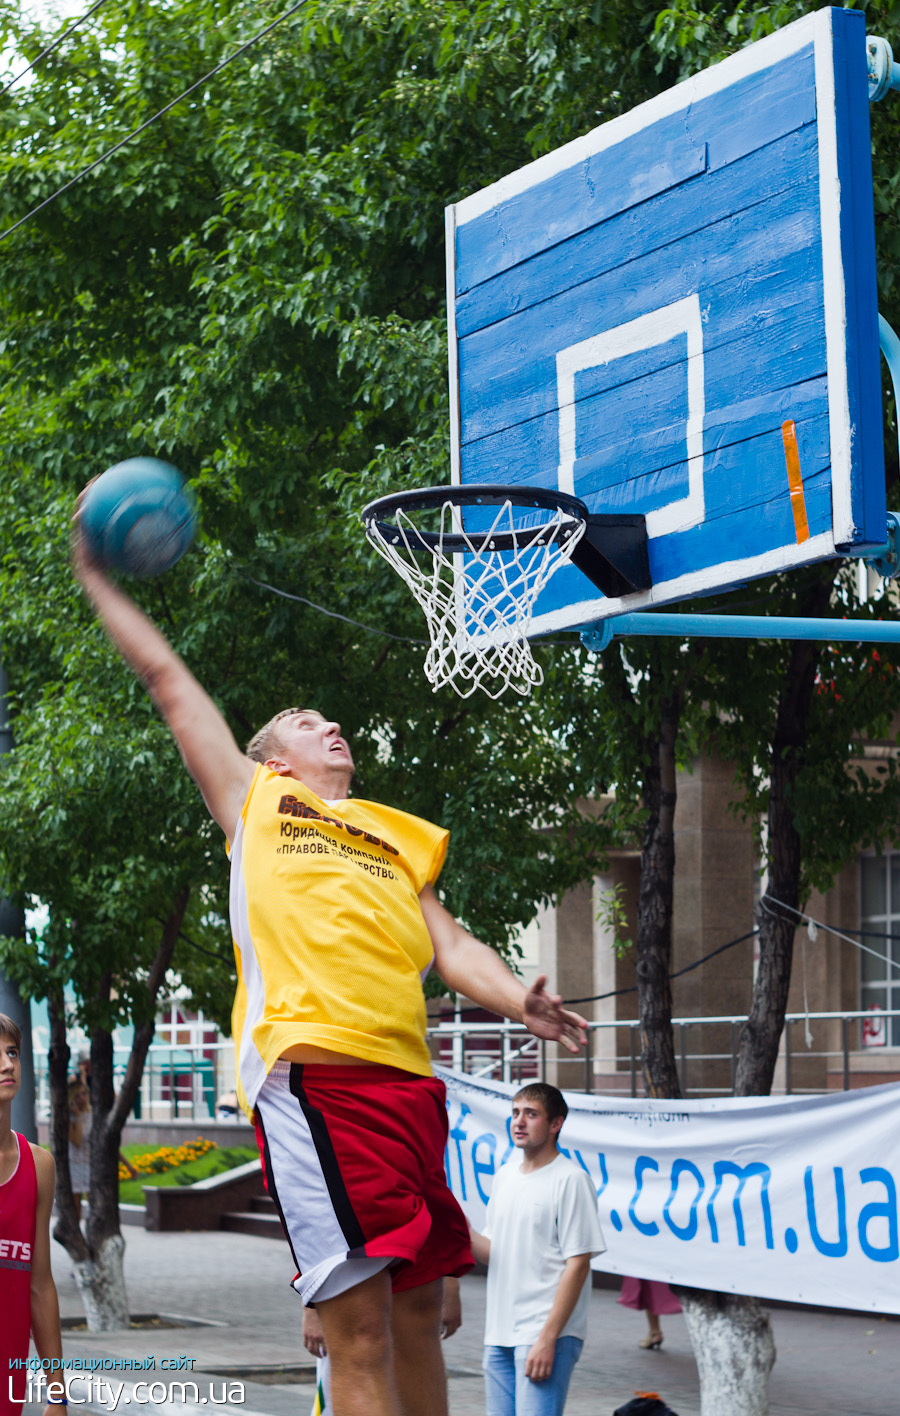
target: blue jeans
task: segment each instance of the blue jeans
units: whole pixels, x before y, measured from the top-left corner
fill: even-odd
[[[486,1416],[562,1416],[572,1371],[581,1354],[584,1341],[572,1336],[564,1336],[557,1340],[552,1371],[545,1381],[535,1382],[525,1376],[525,1363],[532,1344],[526,1344],[513,1347],[485,1346],[483,1361],[485,1377]]]

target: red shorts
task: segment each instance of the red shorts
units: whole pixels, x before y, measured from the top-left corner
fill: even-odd
[[[326,1066],[278,1061],[268,1075],[256,1102],[257,1131],[268,1192],[275,1202],[299,1272],[292,1283],[307,1305],[319,1296],[332,1296],[383,1267],[391,1267],[394,1292],[415,1288],[446,1275],[461,1275],[473,1266],[466,1219],[445,1182],[444,1155],[448,1131],[444,1083],[385,1066]]]

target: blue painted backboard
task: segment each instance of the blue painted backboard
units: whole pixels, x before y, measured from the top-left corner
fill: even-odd
[[[447,231],[453,482],[536,483],[576,494],[594,511],[646,514],[652,589],[607,599],[575,568],[560,570],[538,602],[533,633],[580,625],[604,616],[728,588],[754,577],[884,542],[886,527],[873,207],[864,17],[857,12],[825,8],[803,19],[447,209]]]

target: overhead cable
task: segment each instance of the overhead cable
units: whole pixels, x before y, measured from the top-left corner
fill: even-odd
[[[200,88],[229,64],[270,33],[279,25],[302,8],[307,0],[299,0],[292,6],[167,104],[117,143],[15,223],[0,234],[0,241],[12,234],[80,181],[172,109],[185,98]]]
[[[328,617],[333,618],[370,633],[391,639],[400,642],[423,646],[427,645],[427,641],[394,634],[376,627],[361,623],[339,613],[325,608],[306,598],[283,590],[249,576],[242,576],[248,582],[282,597],[305,605]]]
[[[801,922],[807,922],[817,928],[832,934],[891,967],[900,968],[900,962],[888,958],[886,953],[881,953],[868,947],[848,934],[829,925],[796,908],[778,900],[767,892],[761,900],[761,907],[775,919],[775,912],[766,906],[767,898],[773,904],[796,915]],[[668,975],[669,980],[673,980],[697,968],[717,955],[758,934],[760,929],[755,929],[725,944],[682,969]],[[598,995],[563,1000],[566,1006],[600,1001],[636,992],[637,984]],[[858,932],[892,941],[896,936],[866,930]],[[484,1010],[477,1007],[460,1009],[460,1015]]]
[[[31,63],[12,78],[0,91],[0,96],[6,93],[22,78],[34,69],[40,62],[57,48],[104,4],[107,0],[96,0],[95,4],[83,15],[77,20],[61,35],[43,50]]]
[[[868,947],[850,936],[850,934],[837,929],[792,906],[778,900],[767,892],[761,901],[762,907],[771,915],[776,918],[774,911],[768,909],[765,902],[767,898],[775,905],[794,914],[801,920],[813,925],[818,929],[822,929],[847,943],[864,953],[870,954],[881,962],[895,968],[900,968],[900,962],[889,958],[886,953],[881,953]],[[894,936],[888,935],[879,935],[872,932],[874,937],[882,937],[889,940]],[[859,931],[867,935],[871,931]]]
[[[699,967],[711,959],[737,945],[745,942],[759,933],[759,929],[755,928],[747,933],[726,943],[681,969],[666,976],[671,981]],[[601,1001],[611,998],[637,992],[637,985],[632,985],[597,995],[562,1000],[566,1006]],[[459,1009],[459,1015],[483,1011],[479,1006]]]
[[[368,632],[401,642],[423,647],[427,647],[429,641],[422,639],[396,635],[376,627],[359,622],[328,609],[304,597],[291,593],[245,574],[242,578],[281,597],[301,603],[326,616],[337,619]],[[558,640],[538,639],[540,646],[562,647],[566,648],[579,647],[576,640]]]

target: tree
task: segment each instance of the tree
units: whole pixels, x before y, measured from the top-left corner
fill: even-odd
[[[201,929],[213,953],[223,951],[223,860],[165,733],[87,619],[65,570],[66,526],[75,490],[90,474],[134,451],[162,452],[189,474],[202,502],[202,544],[171,576],[136,593],[206,683],[242,739],[280,704],[304,697],[341,719],[360,745],[360,791],[390,797],[453,826],[457,848],[445,879],[448,904],[500,949],[540,900],[580,878],[602,852],[606,828],[568,806],[595,783],[548,735],[538,707],[435,701],[422,686],[416,660],[421,627],[402,590],[363,548],[357,520],[362,503],[397,480],[443,481],[448,406],[444,387],[442,210],[446,202],[642,97],[655,82],[639,64],[653,13],[620,4],[315,3],[109,159],[105,152],[260,28],[272,5],[133,1],[96,15],[38,66],[32,83],[0,96],[3,141],[0,234],[47,198],[50,203],[5,240],[0,282],[0,393],[3,652],[11,680],[18,746],[4,766],[5,829],[0,855],[3,889],[49,903],[52,921],[39,954],[28,939],[5,944],[5,965],[52,1009],[53,1146],[58,1158],[60,1235],[77,1265],[93,1326],[115,1325],[125,1311],[114,1177],[119,1134],[139,1083],[159,989],[170,965],[203,989],[215,982],[184,949]],[[75,1226],[65,1157],[67,1060],[61,988],[71,981],[92,1040],[94,1120],[91,1217],[84,1237]],[[49,38],[9,2],[0,8],[3,42],[33,60]],[[113,1088],[110,1028],[126,1016],[136,1021],[135,1050],[118,1097]],[[262,583],[290,588],[307,606],[274,599]],[[96,170],[53,195],[99,158]]]
[[[748,1021],[741,1033],[735,1089],[741,1095],[769,1092],[784,1021],[798,906],[805,901],[811,884],[826,885],[862,842],[881,841],[897,827],[897,781],[890,768],[880,780],[847,770],[850,740],[888,725],[897,706],[891,653],[874,656],[860,645],[829,651],[819,644],[799,641],[788,647],[758,644],[747,662],[746,644],[721,648],[725,692],[717,695],[711,727],[734,755],[745,794],[743,810],[757,822],[767,818],[764,855],[769,871],[768,893],[782,905],[760,912],[760,963]],[[726,1411],[754,1416],[767,1412],[766,1379],[775,1355],[767,1322],[755,1301],[685,1291],[685,1311],[700,1370],[703,1416]],[[807,6],[691,6],[685,1],[659,13],[655,40],[661,59],[680,62],[682,74],[689,74],[806,12]],[[900,115],[895,106],[873,110],[873,163],[880,290],[886,309],[896,308],[896,276],[900,254],[894,162]],[[828,569],[780,589],[766,611],[813,615],[862,613],[853,593],[852,576]],[[897,5],[865,5],[869,27],[890,34],[896,26]],[[896,410],[885,386],[887,468],[896,470]],[[822,692],[823,663],[836,664],[843,683]],[[756,586],[751,597],[767,597],[769,586]],[[850,716],[841,710],[852,702]]]
[[[0,854],[4,879],[15,894],[36,896],[49,908],[49,921],[39,940],[1,942],[0,957],[25,996],[47,998],[51,1030],[49,1061],[51,1142],[58,1173],[56,1237],[70,1253],[92,1331],[122,1326],[128,1318],[121,1262],[123,1246],[118,1217],[118,1158],[123,1125],[137,1097],[160,998],[181,932],[192,916],[223,912],[214,892],[224,883],[215,859],[215,842],[165,732],[148,707],[132,712],[134,692],[122,673],[110,675],[98,644],[82,641],[57,684],[48,684],[19,720],[19,743],[3,765],[4,831]],[[74,984],[78,1018],[91,1037],[91,1206],[83,1234],[77,1220],[68,1166],[68,1094],[69,1054],[64,989]],[[132,1050],[117,1092],[114,1087],[112,1029],[127,1021],[134,1024]],[[85,689],[102,666],[105,692],[91,696]],[[222,925],[211,931],[199,917],[193,927],[224,944]],[[97,841],[115,841],[116,851],[98,851]],[[44,632],[41,645],[46,653],[52,634]]]
[[[675,657],[648,658],[634,703],[643,755],[621,765],[608,750],[617,724],[601,682],[584,680],[582,651],[544,649],[548,692],[516,707],[435,699],[422,687],[417,660],[421,625],[402,588],[361,546],[358,509],[385,489],[444,481],[448,413],[444,384],[442,207],[799,13],[800,6],[663,10],[617,2],[310,0],[302,12],[6,239],[0,277],[0,534],[4,551],[0,599],[20,744],[53,741],[52,786],[79,803],[91,757],[89,727],[113,711],[125,762],[147,751],[155,767],[159,833],[122,837],[166,886],[167,919],[189,882],[189,937],[207,921],[212,949],[221,948],[222,861],[139,693],[101,648],[69,586],[63,560],[67,509],[84,477],[132,451],[160,451],[188,472],[202,499],[203,541],[172,577],[138,592],[244,738],[279,704],[305,697],[341,720],[361,745],[359,790],[398,801],[453,826],[456,843],[446,879],[448,905],[499,948],[537,904],[593,868],[611,831],[643,822],[661,893],[646,895],[647,985],[663,981],[671,755],[691,752],[707,669]],[[274,5],[130,2],[80,29],[38,69],[34,85],[0,97],[3,143],[0,230],[6,229],[259,29]],[[122,855],[102,804],[74,888],[59,880],[54,960],[41,959],[32,986],[47,990],[68,968],[81,986],[81,937],[64,933],[73,920],[112,961],[108,988],[98,964],[85,971],[101,1032],[133,964],[134,913],[147,899],[96,864]],[[897,268],[893,117],[885,106],[874,116],[882,287]],[[53,796],[18,755],[3,786],[20,821]],[[0,874],[21,892],[46,893],[40,862],[4,838]],[[609,781],[635,784],[606,823],[582,817],[571,803]],[[152,1008],[147,985],[163,938],[160,921],[146,935],[128,1007]],[[0,9],[4,38],[34,58],[45,40],[8,3]],[[64,860],[66,817],[45,810],[43,860]],[[647,988],[647,1034],[665,1042],[666,1001]],[[182,876],[167,874],[169,821],[177,821]],[[303,597],[304,607],[272,597],[261,581]],[[868,12],[888,32],[893,6]],[[189,973],[183,938],[171,962]],[[95,753],[93,771],[101,782],[111,771]]]

